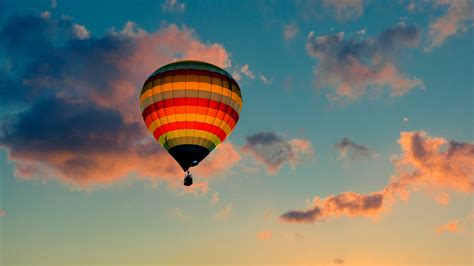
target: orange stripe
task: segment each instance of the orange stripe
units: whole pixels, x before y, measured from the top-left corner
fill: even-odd
[[[217,136],[221,141],[221,142],[224,141],[227,136],[227,134],[220,128],[216,126],[210,124],[199,122],[172,122],[174,123],[169,123],[161,126],[156,129],[154,133],[153,133],[157,140],[159,137],[165,133],[175,130],[183,129],[195,129],[204,131],[209,132]],[[195,124],[192,128],[190,127],[191,123]]]
[[[225,122],[232,130],[236,124],[230,115],[222,111],[209,108],[205,107],[195,106],[177,106],[175,107],[170,107],[157,110],[146,117],[145,120],[147,127],[149,127],[151,123],[161,118],[161,119],[167,116],[175,114],[186,114],[191,115],[195,114],[206,115],[217,118]],[[191,122],[193,121],[188,121]]]

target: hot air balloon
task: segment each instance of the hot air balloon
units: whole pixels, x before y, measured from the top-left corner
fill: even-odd
[[[189,168],[197,165],[227,138],[238,122],[243,102],[240,87],[231,75],[222,69],[210,63],[186,60],[172,63],[157,69],[144,83],[140,96],[140,104],[142,115],[146,125],[155,138],[169,153],[178,163],[186,174],[185,176],[184,185],[188,186],[192,184],[192,178],[189,172]]]

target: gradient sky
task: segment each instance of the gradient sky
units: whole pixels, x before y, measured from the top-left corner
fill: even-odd
[[[443,1],[371,1],[367,0],[231,1],[140,0],[132,1],[0,0],[0,265],[331,265],[473,265],[473,238],[474,147],[473,140],[474,7],[472,0]],[[193,171],[197,183],[187,191],[181,185],[183,174],[178,165],[149,135],[139,113],[139,92],[145,79],[158,67],[178,59],[206,60],[228,70],[240,83],[244,104],[238,125],[227,141]]]

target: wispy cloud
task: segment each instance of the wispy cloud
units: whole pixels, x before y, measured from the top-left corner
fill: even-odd
[[[262,82],[266,85],[268,85],[272,84],[273,80],[273,76],[272,78],[268,78],[268,77],[262,74],[259,74],[259,77]]]
[[[401,96],[414,88],[423,84],[421,80],[407,77],[398,69],[396,59],[399,53],[405,48],[412,48],[418,45],[420,37],[420,28],[399,24],[373,37],[368,37],[364,39],[345,39],[343,32],[333,35],[318,36],[312,31],[308,36],[306,47],[308,54],[319,61],[314,71],[316,89],[331,89],[327,95],[329,100],[354,100],[364,95],[369,90],[374,93],[379,93],[388,88],[391,97]]]
[[[186,4],[181,2],[178,0],[165,0],[161,5],[162,10],[166,12],[175,13],[183,13],[186,9]]]
[[[434,21],[431,22],[429,26],[429,43],[425,50],[428,51],[440,45],[448,38],[455,35],[459,32],[465,31],[471,27],[474,20],[474,2],[469,0],[437,0],[434,7],[442,7],[447,8],[446,13]]]
[[[244,64],[236,70],[232,72],[232,76],[238,81],[239,81],[244,77],[250,79],[255,79],[255,74],[251,71],[249,66],[248,64]]]
[[[463,142],[448,141],[440,137],[432,137],[422,131],[414,131],[410,132],[401,132],[398,141],[402,150],[402,154],[394,157],[393,162],[397,172],[390,178],[389,184],[379,191],[366,194],[360,194],[353,192],[347,192],[324,198],[315,197],[312,207],[306,210],[292,210],[281,215],[281,219],[286,222],[299,223],[311,223],[333,217],[344,216],[375,216],[389,209],[398,198],[408,199],[410,190],[424,188],[449,189],[466,193],[474,193],[474,181],[472,175],[474,168],[474,144]]]
[[[460,225],[460,221],[456,219],[457,220],[452,220],[445,224],[437,226],[435,229],[436,233],[440,234],[445,233],[460,233],[464,231],[464,228]]]
[[[137,105],[136,95],[144,80],[158,65],[183,58],[209,61],[222,67],[231,66],[228,52],[219,43],[202,43],[190,28],[168,25],[153,32],[147,32],[130,21],[119,31],[113,30],[101,37],[93,37],[87,29],[66,16],[56,17],[52,15],[28,14],[9,18],[0,30],[1,46],[11,57],[14,76],[1,74],[0,91],[5,92],[0,99],[2,106],[22,105],[21,110],[12,107],[10,117],[0,117],[0,146],[6,148],[9,158],[15,167],[15,175],[21,178],[28,179],[37,177],[62,180],[68,184],[82,188],[109,184],[121,180],[130,173],[135,173],[138,177],[164,181],[175,185],[181,182],[182,174],[176,162],[157,144],[153,141],[144,126]],[[222,171],[234,165],[240,158],[230,143],[224,143],[217,151],[227,156],[224,164],[220,158],[217,164],[213,156],[202,162],[210,169]],[[209,176],[213,174],[200,169],[203,175]],[[35,43],[35,49],[31,49],[30,43]],[[149,164],[150,160],[160,164]]]
[[[268,174],[276,174],[285,163],[287,163],[293,167],[305,161],[314,157],[314,150],[310,141],[302,139],[294,139],[288,140],[274,132],[259,132],[246,137],[246,143],[242,150],[246,153],[248,153],[254,157],[256,161],[262,163],[265,167]]]
[[[351,160],[365,157],[366,158],[371,158],[378,159],[380,156],[374,151],[370,149],[366,146],[361,144],[357,144],[345,136],[342,140],[334,145],[334,146],[339,152],[339,158],[342,159],[350,158]]]

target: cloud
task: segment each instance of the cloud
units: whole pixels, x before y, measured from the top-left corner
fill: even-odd
[[[418,45],[420,37],[420,28],[399,24],[373,37],[368,37],[362,40],[350,39],[345,39],[343,31],[335,35],[318,36],[312,31],[308,36],[306,47],[307,53],[319,61],[314,71],[315,79],[315,85],[317,89],[331,89],[327,99],[340,100],[354,100],[364,95],[368,90],[381,93],[385,88],[390,92],[390,96],[395,97],[401,96],[414,88],[423,84],[421,80],[407,77],[401,73],[396,64],[396,59],[399,53],[405,48],[412,48]]]
[[[410,120],[409,119],[408,117],[403,117],[403,122],[406,123]]]
[[[266,85],[268,85],[272,84],[273,80],[273,78],[269,78],[262,74],[260,74],[259,77],[262,82]]]
[[[378,159],[380,156],[374,151],[370,149],[366,146],[364,145],[358,144],[346,137],[344,137],[340,142],[335,144],[334,146],[339,152],[339,158],[341,159],[345,159],[349,157],[351,160],[364,157]]]
[[[443,205],[445,206],[449,204],[449,195],[447,193],[443,192],[439,193],[438,193],[435,198],[434,198],[436,202],[437,202],[441,205]]]
[[[173,208],[175,209],[171,209],[168,213],[168,216],[179,219],[185,220],[191,218],[189,215],[184,214],[184,212],[179,208]]]
[[[210,202],[213,205],[215,205],[220,201],[219,194],[218,192],[214,192],[211,197]]]
[[[323,198],[316,197],[308,210],[291,210],[279,216],[282,221],[293,223],[312,223],[333,217],[344,216],[354,217],[359,216],[376,216],[383,212],[388,211],[398,198],[407,200],[411,190],[418,190],[422,188],[448,189],[465,193],[474,193],[474,180],[473,176],[474,168],[474,144],[462,142],[448,141],[443,138],[429,136],[425,131],[413,131],[411,132],[401,132],[398,142],[402,150],[402,154],[394,157],[395,174],[391,177],[389,184],[379,191],[366,194],[360,194],[353,192],[345,192],[338,195],[333,195]]]
[[[330,0],[323,0],[323,4],[324,6],[333,10],[335,14],[337,19],[341,21],[354,20],[358,18],[363,14],[364,2],[363,0],[340,0],[336,1]]]
[[[233,205],[234,204],[230,203],[224,207],[220,210],[214,214],[213,218],[216,220],[223,220],[228,219],[231,215],[233,211]]]
[[[336,258],[332,261],[336,264],[344,264],[344,260],[339,258]]]
[[[471,22],[474,20],[474,2],[469,0],[458,0],[454,1],[448,0],[437,0],[435,4],[436,7],[446,7],[447,11],[444,15],[429,24],[429,43],[425,50],[428,51],[440,45],[448,38],[455,35],[459,32],[466,31],[469,27],[473,27]]]
[[[51,0],[50,3],[51,8],[55,9],[56,7],[57,9],[58,2],[57,4],[57,0]]]
[[[239,81],[244,77],[248,78],[249,79],[255,79],[255,75],[250,69],[248,64],[245,64],[232,73],[232,77],[238,81]]]
[[[258,239],[263,241],[271,239],[272,235],[272,232],[268,230],[262,230],[257,233],[257,237]]]
[[[6,212],[2,210],[0,210],[0,217],[6,216]]]
[[[8,116],[0,116],[0,147],[6,148],[9,159],[15,167],[15,175],[21,178],[28,179],[39,177],[47,179],[58,179],[68,184],[81,188],[111,184],[133,174],[140,178],[165,181],[172,187],[182,182],[182,172],[176,162],[152,138],[143,124],[136,97],[144,80],[156,67],[177,59],[192,59],[208,61],[222,67],[230,66],[230,54],[218,43],[202,43],[191,29],[170,24],[150,33],[129,22],[119,31],[113,30],[101,37],[92,37],[84,26],[77,34],[78,25],[66,16],[58,17],[29,14],[9,18],[0,30],[1,47],[8,54],[11,61],[11,74],[0,73],[1,104],[7,108]],[[214,152],[226,157],[211,156],[201,163],[209,168],[197,171],[205,177],[213,176],[212,169],[220,174],[241,159],[231,143],[224,143]],[[207,192],[207,181],[203,183],[192,192]],[[30,43],[35,43],[35,49],[31,49]]]
[[[447,223],[436,227],[435,229],[436,233],[441,234],[446,232],[449,233],[460,233],[464,231],[464,228],[460,225],[460,221],[458,220],[452,220]]]
[[[265,166],[267,173],[271,175],[276,174],[285,163],[288,163],[292,167],[314,157],[314,151],[310,141],[302,139],[298,139],[286,140],[282,137],[274,132],[259,132],[246,137],[246,145],[242,148],[243,152],[247,153],[253,156],[257,162],[261,163]]]
[[[161,5],[162,10],[166,12],[173,13],[182,13],[184,12],[186,8],[186,4],[184,3],[182,3],[178,0],[165,0]]]
[[[299,31],[299,30],[296,24],[292,23],[288,24],[283,27],[283,35],[286,42],[288,42],[295,38],[295,37]]]
[[[82,25],[76,24],[74,24],[73,27],[74,33],[77,38],[81,40],[88,39],[90,36],[90,34],[86,27]]]

